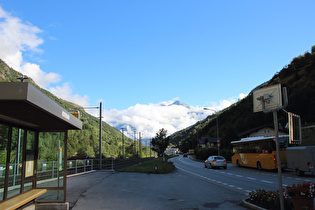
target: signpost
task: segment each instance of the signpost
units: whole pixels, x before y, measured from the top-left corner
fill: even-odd
[[[292,144],[300,144],[302,141],[301,121],[301,120],[300,116],[292,113],[288,112],[288,116],[289,134],[289,143]]]
[[[282,105],[282,101],[281,84],[271,86],[267,87],[256,90],[254,90],[253,95],[253,111],[255,112],[259,112],[263,111],[264,113],[268,113],[272,112],[273,113],[276,142],[277,160],[279,186],[280,204],[281,210],[284,210],[284,202],[282,186],[281,163],[280,153],[280,149],[278,135],[278,121],[277,112],[282,109],[286,107],[288,103],[287,94],[286,88],[283,88],[283,91],[284,105]]]

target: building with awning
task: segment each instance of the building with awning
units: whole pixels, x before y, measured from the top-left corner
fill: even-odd
[[[0,85],[0,206],[17,197],[36,190],[45,189],[45,193],[36,198],[36,203],[66,203],[66,175],[68,130],[82,130],[82,122],[28,82],[2,82]]]

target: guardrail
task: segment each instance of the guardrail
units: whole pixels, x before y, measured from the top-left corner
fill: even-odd
[[[95,159],[79,159],[75,160],[67,160],[67,175],[75,174],[95,170],[99,170],[99,160]],[[61,169],[58,161],[38,161],[37,168],[37,180],[42,180],[54,178],[58,177],[59,172],[63,171],[63,164]],[[132,165],[144,162],[153,158],[132,159],[120,160],[116,160],[112,158],[108,159],[102,159],[102,170],[113,171],[117,169],[121,169]],[[9,168],[10,172],[9,173],[9,186],[19,185],[20,183],[22,171],[22,164],[10,164]],[[5,165],[0,165],[0,176],[0,183],[5,183],[1,181],[1,179],[5,179]]]

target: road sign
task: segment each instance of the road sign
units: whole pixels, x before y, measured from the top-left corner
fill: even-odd
[[[79,119],[80,119],[80,112],[77,110],[70,110],[69,113],[73,115],[75,117]]]
[[[253,94],[253,111],[255,112],[259,112],[264,111],[263,108],[263,102],[266,110],[271,110],[282,106],[282,99],[281,88],[281,84],[276,84],[278,85],[274,85],[267,87],[262,88],[254,91]]]

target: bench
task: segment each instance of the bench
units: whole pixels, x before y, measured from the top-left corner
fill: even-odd
[[[38,197],[43,194],[48,190],[44,189],[33,189],[31,190],[26,192],[9,199],[0,203],[0,209],[3,210],[11,210],[16,209],[34,200]]]

